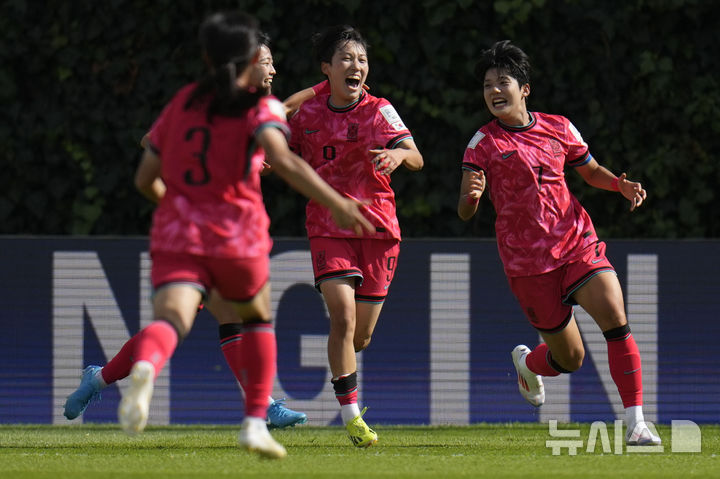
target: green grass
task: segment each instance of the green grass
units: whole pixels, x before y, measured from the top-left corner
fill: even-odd
[[[544,442],[552,439],[545,424],[480,424],[466,427],[377,426],[380,442],[368,449],[354,449],[340,427],[301,427],[273,432],[274,436],[288,448],[288,457],[279,461],[263,460],[236,447],[237,427],[215,426],[188,426],[148,427],[145,433],[137,437],[127,437],[114,425],[53,426],[41,425],[0,425],[0,478],[81,478],[264,478],[394,478],[413,477],[433,479],[483,477],[495,478],[512,477],[531,479],[544,477],[565,478],[596,478],[605,477],[656,478],[720,477],[720,426],[702,426],[702,453],[671,453],[670,427],[659,426],[658,430],[665,442],[663,453],[644,453],[602,454],[599,439],[594,453],[585,452],[590,424],[580,424],[583,446],[574,457],[565,453],[555,457]],[[608,435],[613,445],[613,425],[608,424]],[[579,425],[561,425],[561,430]]]

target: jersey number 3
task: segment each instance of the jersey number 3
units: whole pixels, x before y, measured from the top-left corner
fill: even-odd
[[[191,154],[198,159],[200,173],[196,177],[197,168],[189,169],[185,171],[184,180],[187,184],[195,186],[206,184],[210,182],[210,173],[207,166],[207,153],[209,149],[211,136],[207,127],[195,127],[189,129],[186,133],[185,138],[186,142],[190,142],[196,134],[201,135],[201,149]]]

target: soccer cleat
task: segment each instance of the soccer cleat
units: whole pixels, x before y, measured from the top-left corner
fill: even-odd
[[[305,413],[297,412],[290,409],[284,406],[284,399],[273,401],[267,409],[267,427],[270,429],[278,428],[293,427],[297,424],[303,424],[307,422],[307,417]]]
[[[239,445],[250,452],[254,452],[266,458],[275,459],[283,458],[287,455],[287,451],[283,446],[273,439],[268,430],[266,425],[260,420],[249,420],[246,418],[243,423],[238,439]]]
[[[651,432],[649,428],[645,422],[638,422],[632,429],[628,428],[626,435],[626,445],[631,446],[652,446],[661,445],[662,442],[660,438]]]
[[[119,421],[123,430],[128,434],[137,434],[143,431],[147,423],[149,412],[149,407],[153,392],[155,372],[154,366],[150,362],[144,361],[139,361],[132,366],[130,377],[131,384],[121,400],[118,412]]]
[[[526,357],[531,351],[526,345],[517,345],[512,352],[512,357],[515,368],[517,372],[518,386],[520,393],[527,402],[536,407],[540,407],[545,402],[545,395],[543,382],[541,377],[528,369],[526,365]]]
[[[366,448],[376,443],[378,439],[377,434],[371,429],[368,426],[362,418],[368,407],[365,407],[362,412],[346,425],[346,429],[350,439],[356,447],[362,447]]]
[[[101,386],[96,378],[96,374],[101,370],[101,366],[90,365],[85,368],[81,377],[81,381],[79,386],[73,393],[68,396],[64,405],[64,416],[69,420],[75,419],[85,411],[90,402],[95,401],[99,401],[101,397],[100,393]]]

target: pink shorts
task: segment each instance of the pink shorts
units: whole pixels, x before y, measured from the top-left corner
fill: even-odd
[[[572,316],[572,306],[577,304],[571,296],[591,278],[598,274],[608,272],[616,272],[605,255],[606,246],[604,242],[599,241],[585,250],[582,257],[555,270],[539,275],[507,278],[512,290],[532,325],[539,331],[549,333],[559,332],[566,327]]]
[[[161,252],[152,252],[151,281],[155,290],[171,284],[185,283],[194,286],[202,293],[205,299],[211,289],[216,289],[223,298],[231,301],[244,302],[251,300],[269,280],[269,256],[264,256],[253,258],[213,258],[181,253]]]
[[[381,303],[385,300],[388,290],[393,278],[399,253],[399,241],[395,239],[373,239],[314,237],[310,240],[310,245],[316,288],[320,289],[320,284],[327,280],[343,278],[356,278],[355,300],[360,302]]]

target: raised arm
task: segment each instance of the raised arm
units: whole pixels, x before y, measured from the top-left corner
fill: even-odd
[[[611,191],[619,191],[624,197],[630,201],[630,212],[641,205],[647,197],[646,191],[639,182],[629,181],[623,172],[618,178],[610,171],[606,168],[602,166],[592,157],[589,162],[575,169],[588,184],[594,187]]]

